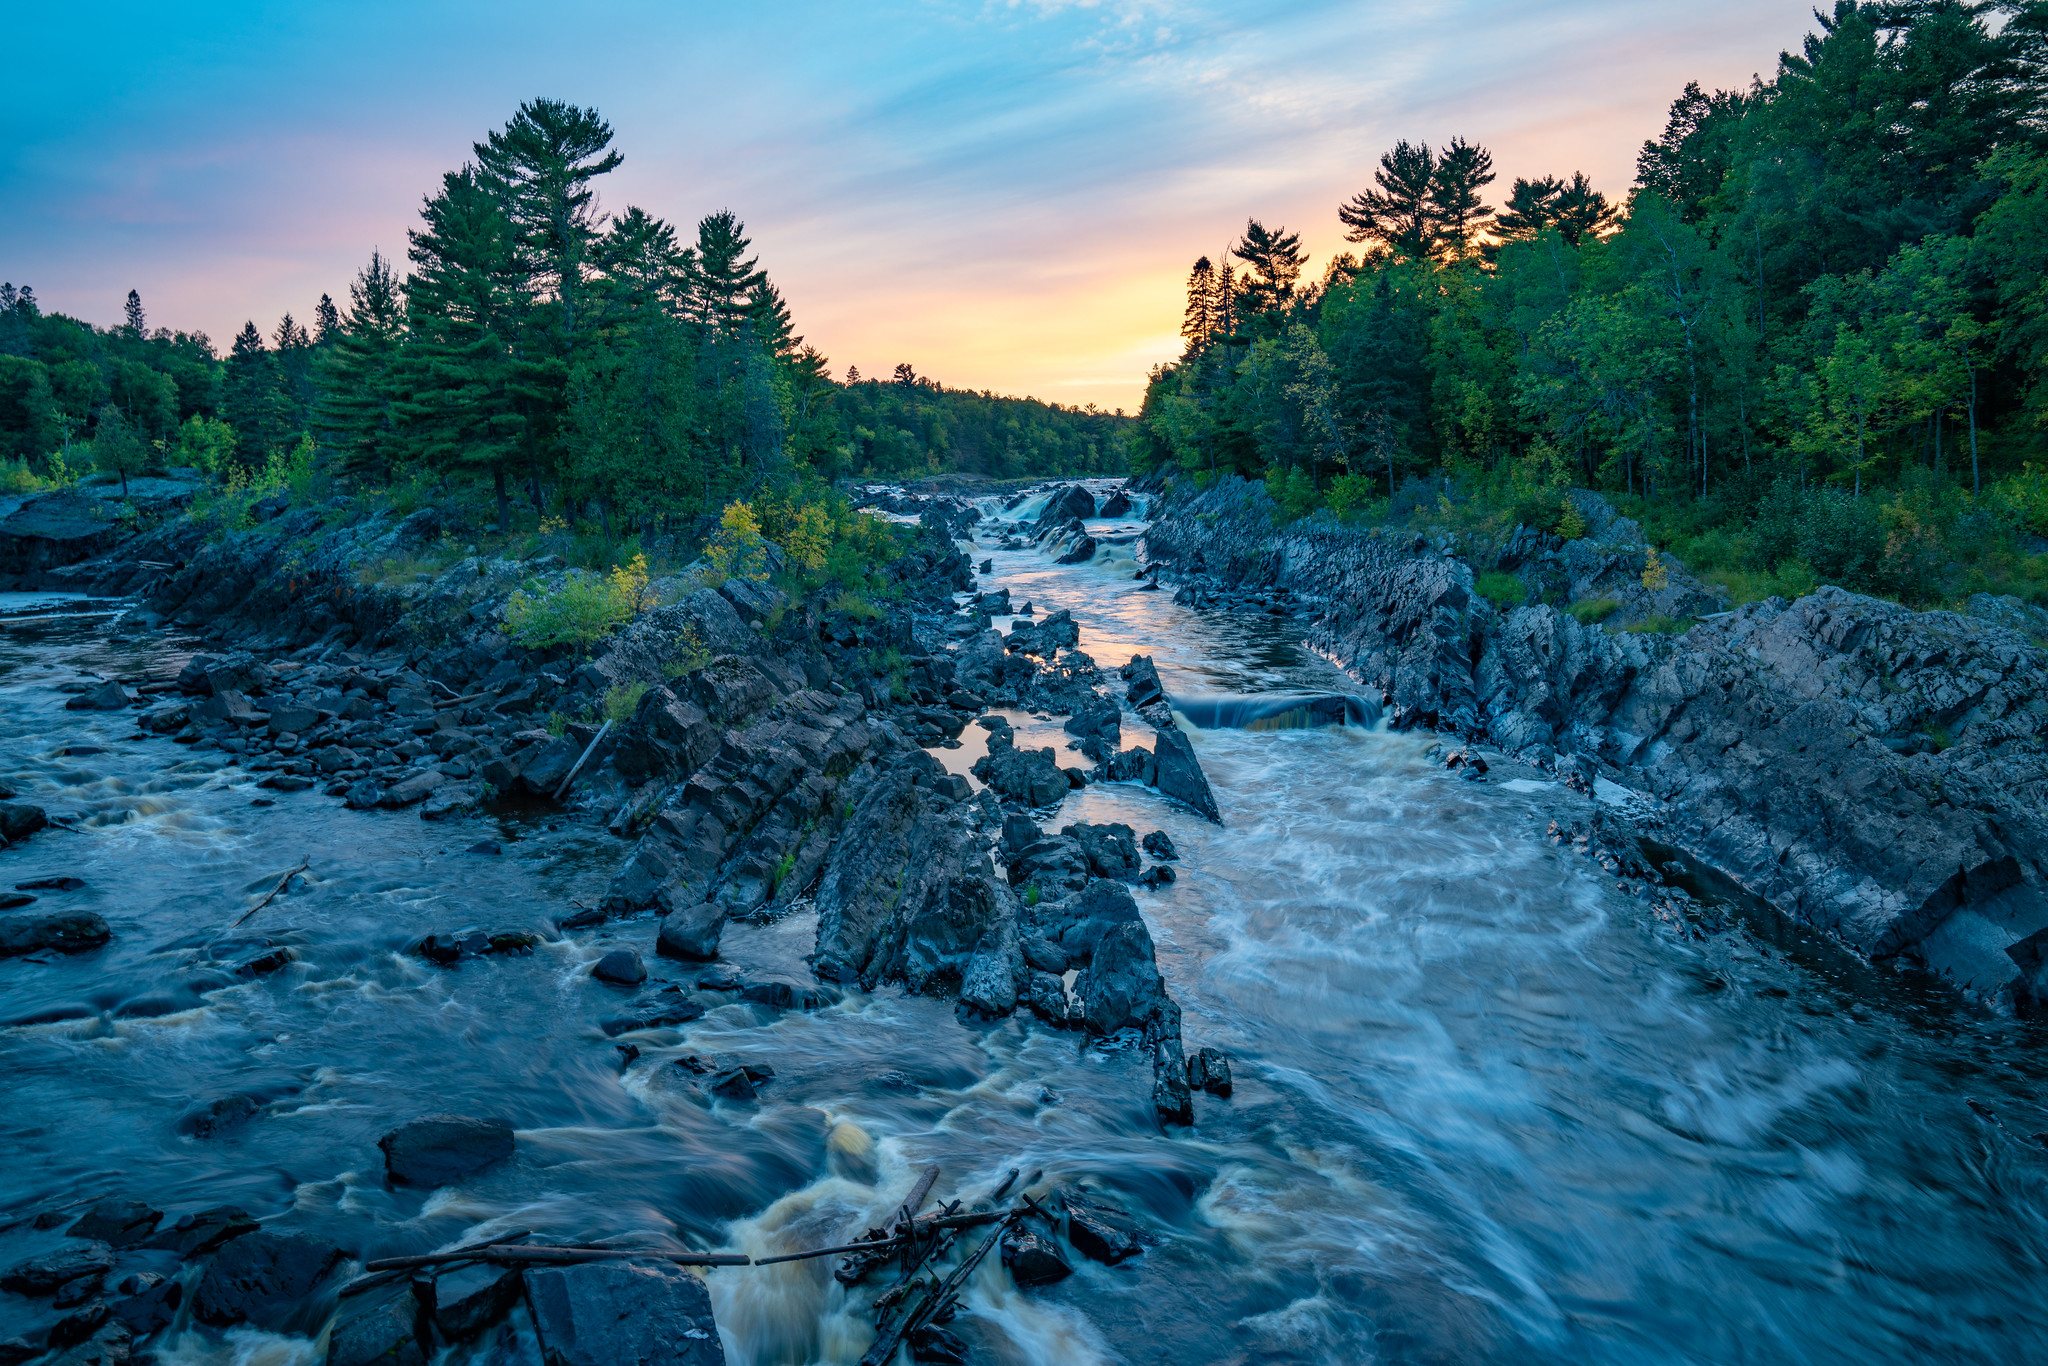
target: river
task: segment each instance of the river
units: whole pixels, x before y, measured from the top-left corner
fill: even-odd
[[[0,626],[0,782],[81,824],[0,852],[4,884],[74,873],[88,886],[42,900],[99,910],[117,937],[91,955],[0,961],[0,1066],[7,1076],[0,1217],[103,1195],[133,1195],[173,1211],[232,1201],[276,1226],[318,1231],[364,1256],[419,1250],[519,1227],[572,1239],[636,1233],[755,1256],[842,1241],[883,1216],[928,1162],[942,1167],[941,1197],[976,1198],[1013,1166],[1106,1189],[1141,1216],[1154,1245],[1115,1269],[1080,1260],[1068,1281],[1021,1293],[990,1258],[954,1328],[1002,1364],[2024,1360],[2048,1343],[2048,1151],[2041,1035],[1828,954],[1771,925],[1689,942],[1541,832],[1561,794],[1458,781],[1424,756],[1428,738],[1355,728],[1194,735],[1225,820],[1218,828],[1133,785],[1096,785],[1069,796],[1060,817],[1166,829],[1182,852],[1176,885],[1139,894],[1192,1048],[1216,1044],[1233,1056],[1235,1095],[1197,1098],[1197,1127],[1162,1135],[1151,1114],[1149,1061],[1017,1018],[970,1027],[943,1001],[858,991],[822,1011],[777,1014],[713,993],[703,1020],[610,1039],[597,1026],[622,998],[587,972],[607,948],[652,945],[651,918],[550,939],[531,955],[434,967],[404,949],[430,930],[533,928],[600,893],[624,851],[611,837],[536,809],[443,824],[255,789],[252,776],[134,731],[127,715],[64,711],[60,683],[174,666],[179,650],[111,637],[102,618],[55,618]],[[1147,652],[1175,693],[1353,688],[1278,616],[1192,612],[1140,587],[1127,549],[1069,568],[983,538],[984,584],[1075,615],[1086,651],[1107,669]],[[868,1339],[863,1304],[831,1281],[828,1261],[707,1273],[729,1361],[754,1366],[856,1361]],[[388,1190],[374,1140],[400,1121],[441,1109],[511,1118],[518,1155],[453,1190]],[[157,1347],[164,1363],[279,1366],[319,1359],[306,1339],[180,1328]],[[742,975],[799,974],[815,921],[801,912],[726,932],[723,955]],[[759,1104],[704,1103],[669,1060],[691,1052],[773,1065]],[[453,1353],[451,1361],[533,1361],[531,1340],[517,1331]],[[210,1134],[191,1134],[193,1108],[237,1095],[255,1112]],[[246,981],[231,970],[268,941],[294,949],[294,962]],[[302,858],[310,871],[240,930],[227,925]],[[55,1233],[0,1229],[0,1264],[54,1245]],[[1057,721],[1008,712],[1022,745],[1066,743]],[[45,1320],[0,1295],[0,1339]],[[943,761],[963,772],[984,733],[972,726]],[[688,986],[700,975],[649,956],[650,971]]]

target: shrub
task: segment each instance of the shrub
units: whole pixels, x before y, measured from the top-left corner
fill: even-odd
[[[762,535],[758,519],[749,503],[736,501],[727,505],[721,516],[720,529],[706,546],[706,556],[714,574],[720,578],[758,578],[765,572],[767,543]]]
[[[1654,546],[1647,549],[1645,568],[1640,577],[1641,583],[1646,590],[1659,593],[1668,587],[1669,579],[1669,568],[1663,561],[1658,551]]]
[[[634,714],[648,689],[648,684],[642,681],[636,681],[631,683],[614,685],[606,694],[601,705],[601,714],[605,720],[621,724]]]
[[[1475,591],[1502,610],[1508,610],[1523,605],[1527,599],[1527,589],[1518,577],[1509,573],[1495,571],[1478,574],[1475,578]]]
[[[857,620],[868,621],[877,620],[883,616],[883,610],[856,592],[848,590],[835,595],[828,604],[829,609],[843,612]]]
[[[507,604],[505,629],[519,644],[535,649],[563,645],[585,648],[630,622],[640,609],[647,582],[645,556],[636,556],[634,562],[603,577],[584,571],[574,571],[558,590],[536,593],[515,589]]]
[[[1610,597],[1596,600],[1575,602],[1566,609],[1573,618],[1585,625],[1593,625],[1604,621],[1618,609],[1619,603]]]

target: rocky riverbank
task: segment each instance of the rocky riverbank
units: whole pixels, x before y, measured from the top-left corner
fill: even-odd
[[[1281,526],[1262,487],[1233,478],[1171,499],[1144,541],[1149,558],[1196,604],[1248,605],[1301,615],[1311,644],[1383,696],[1394,725],[1434,727],[1474,749],[1493,747],[1585,791],[1604,780],[1638,795],[1653,827],[1643,834],[1867,958],[1918,961],[1977,997],[2035,1012],[2048,1002],[2048,692],[2047,615],[2010,600],[1972,600],[1972,615],[1912,610],[1829,587],[1792,603],[1776,598],[1727,611],[1668,558],[1654,570],[1639,530],[1591,495],[1579,495],[1591,532],[1568,543],[1524,529],[1476,567],[1516,573],[1529,588],[1529,603],[1503,610],[1474,591],[1475,566],[1452,540],[1371,532],[1317,517]],[[1658,616],[1702,618],[1681,635],[1617,629]],[[1612,615],[1597,625],[1580,622],[1566,607],[1604,598]]]
[[[1063,611],[1023,620],[1007,639],[987,628],[1004,596],[971,597],[973,567],[951,540],[975,515],[960,501],[933,501],[876,612],[835,604],[836,592],[796,599],[765,582],[685,574],[647,586],[655,605],[591,653],[521,649],[504,629],[511,592],[557,590],[575,573],[554,560],[467,559],[394,581],[370,571],[461,531],[432,508],[401,519],[277,503],[239,533],[176,519],[66,569],[69,583],[143,598],[119,630],[203,634],[207,645],[175,675],[77,684],[73,707],[134,715],[141,736],[252,774],[273,794],[309,791],[393,818],[453,819],[508,803],[544,804],[619,839],[620,867],[598,904],[555,908],[556,936],[645,924],[643,943],[604,954],[594,976],[633,993],[603,1025],[609,1035],[683,1022],[732,997],[779,1011],[818,1009],[854,983],[953,999],[970,1022],[1026,1011],[1044,1026],[1104,1038],[1126,1031],[1154,1056],[1152,1105],[1162,1123],[1193,1123],[1193,1093],[1229,1094],[1229,1062],[1214,1049],[1188,1051],[1131,886],[1171,882],[1172,842],[1155,830],[1143,842],[1125,825],[1040,828],[1045,812],[1114,763],[1136,772],[1147,750],[1120,750],[1117,706]],[[676,1324],[710,1327],[702,1286],[670,1267],[661,1284],[612,1285],[619,1264],[517,1271],[472,1262],[439,1276],[342,1281],[354,1254],[336,1244],[262,1231],[237,1208],[196,1211],[174,1224],[225,1228],[143,1268],[121,1250],[151,1240],[161,1213],[125,1197],[95,1211],[60,1250],[14,1269],[6,1288],[62,1311],[37,1340],[7,1345],[9,1360],[119,1361],[175,1319],[328,1335],[330,1363],[420,1359],[439,1343],[471,1339],[523,1298],[545,1347],[627,1291],[658,1293]],[[413,1128],[427,1124],[434,1185],[454,1184],[511,1149],[511,1128],[492,1116],[431,1116],[386,1136],[391,1181],[419,1185]],[[812,979],[740,980],[715,963],[725,926],[802,909],[818,916]],[[77,953],[108,942],[106,921],[29,912],[0,922],[0,951]],[[994,705],[1068,716],[1095,768],[1059,767],[1051,750],[1020,751]],[[524,929],[446,925],[407,950],[437,964],[534,949]],[[979,791],[932,756],[975,723],[991,732]],[[295,951],[257,935],[223,969],[239,981],[277,971]],[[769,1073],[710,1062],[701,1066],[707,1094],[750,1097]],[[651,960],[696,972],[699,989],[652,988]],[[35,836],[45,813],[8,806],[9,839]],[[111,1242],[96,1230],[124,1209],[143,1241]],[[599,1340],[562,1359],[609,1359]],[[715,1333],[699,1355],[719,1360]]]

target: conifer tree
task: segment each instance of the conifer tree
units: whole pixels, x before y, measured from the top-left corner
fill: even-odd
[[[127,295],[124,308],[124,329],[129,336],[138,339],[147,337],[146,320],[139,292],[131,288]]]
[[[1440,250],[1460,257],[1470,250],[1473,239],[1494,212],[1479,198],[1482,190],[1496,179],[1488,150],[1455,137],[1437,159],[1428,195],[1429,209],[1434,222]]]
[[[340,451],[342,471],[358,478],[379,481],[389,478],[399,458],[397,369],[406,327],[404,301],[391,261],[375,251],[351,284],[348,316],[335,322],[315,373],[321,383],[313,420],[323,439]]]
[[[1264,313],[1284,308],[1294,300],[1297,283],[1307,259],[1300,247],[1299,234],[1289,233],[1284,228],[1268,229],[1256,219],[1250,219],[1243,239],[1232,249],[1232,255],[1245,262],[1249,269],[1241,287],[1247,307],[1254,313]]]
[[[316,345],[325,346],[337,339],[341,323],[337,307],[329,294],[323,292],[316,304],[313,338]]]
[[[1338,208],[1338,216],[1346,228],[1346,241],[1372,244],[1399,257],[1420,260],[1436,256],[1440,244],[1437,212],[1432,200],[1437,184],[1437,159],[1428,144],[1402,141],[1381,157],[1374,179],[1378,189],[1363,190]]]
[[[247,321],[237,336],[227,362],[222,395],[222,414],[236,431],[236,457],[245,467],[258,467],[287,443],[290,404],[284,393],[276,358],[267,348],[253,321]]]
[[[1186,342],[1186,352],[1191,355],[1205,347],[1217,330],[1215,315],[1216,274],[1210,259],[1205,255],[1198,258],[1190,272],[1187,288],[1187,297],[1181,333]]]
[[[511,230],[510,270],[520,278],[530,305],[546,307],[559,349],[564,349],[583,326],[583,294],[593,249],[603,224],[590,181],[617,168],[624,158],[609,147],[613,131],[594,109],[581,109],[560,101],[539,99],[523,104],[504,128],[475,145],[479,183],[495,195]]]
[[[766,282],[766,274],[758,269],[758,260],[745,255],[751,244],[737,215],[730,210],[720,210],[699,221],[694,272],[690,284],[690,316],[699,323],[731,334],[752,311],[752,300],[757,287]]]

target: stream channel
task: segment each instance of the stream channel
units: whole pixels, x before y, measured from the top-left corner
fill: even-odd
[[[77,824],[0,852],[0,886],[69,873],[88,885],[41,899],[104,914],[116,937],[99,952],[0,961],[0,1263],[60,1245],[19,1213],[116,1194],[175,1212],[232,1202],[275,1227],[319,1232],[364,1257],[419,1251],[517,1228],[569,1240],[636,1234],[758,1256],[842,1242],[883,1219],[926,1164],[941,1166],[940,1198],[976,1199],[1013,1166],[1107,1190],[1142,1218],[1153,1245],[1116,1268],[1081,1259],[1065,1282],[1020,1292],[991,1257],[953,1327],[992,1363],[1815,1362],[2039,1360],[2048,1340],[2048,1167],[2040,1035],[1813,947],[1769,922],[1691,943],[1542,832],[1570,793],[1461,781],[1424,756],[1431,737],[1362,728],[1194,733],[1225,819],[1219,828],[1135,785],[1098,784],[1069,795],[1058,817],[1166,830],[1180,850],[1177,884],[1138,894],[1193,1049],[1215,1044],[1233,1057],[1235,1095],[1197,1097],[1197,1126],[1160,1134],[1146,1056],[1014,1018],[963,1025],[948,1001],[854,991],[824,1010],[779,1014],[715,994],[700,1021],[609,1039],[598,1023],[623,997],[588,973],[607,948],[653,946],[651,917],[555,936],[532,954],[434,966],[405,950],[433,930],[534,929],[601,894],[625,849],[603,831],[537,809],[442,824],[345,808],[319,793],[263,793],[224,756],[136,738],[127,715],[66,711],[60,683],[176,669],[187,650],[111,636],[105,617],[18,618],[0,629],[0,783]],[[1036,549],[1001,551],[999,520],[977,527],[984,586],[1071,613],[1106,677],[1134,653],[1152,654],[1173,693],[1359,690],[1271,615],[1193,612],[1140,587],[1128,542],[1142,524],[1101,522],[1095,563],[1061,568]],[[706,1273],[729,1361],[741,1366],[854,1362],[868,1343],[867,1287],[842,1291],[826,1260]],[[455,1187],[424,1194],[388,1188],[375,1140],[398,1123],[435,1110],[511,1118],[517,1156]],[[317,1341],[178,1325],[156,1347],[164,1363],[311,1366]],[[731,926],[721,952],[742,976],[802,975],[816,920],[802,909],[773,924]],[[665,1062],[691,1052],[774,1066],[758,1103],[702,1102]],[[450,1362],[536,1362],[516,1313],[511,1330],[446,1354]],[[295,949],[289,966],[245,982],[227,966],[266,938]],[[1007,711],[1022,747],[1067,744],[1058,721]],[[310,872],[239,931],[228,923],[303,858]],[[0,1295],[0,1339],[41,1326],[44,1306]],[[972,725],[942,761],[964,773],[987,734]],[[195,1134],[194,1110],[234,1096],[226,1123]],[[688,984],[699,974],[648,954],[651,973]],[[1145,723],[1126,714],[1125,744],[1149,744]]]

